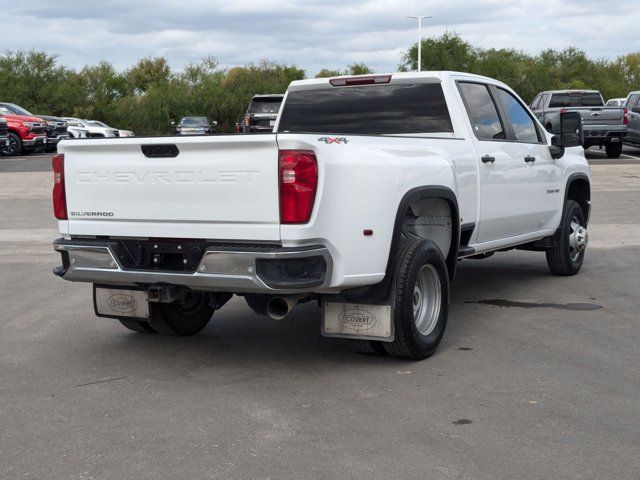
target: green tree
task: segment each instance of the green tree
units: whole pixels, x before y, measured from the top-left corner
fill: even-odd
[[[321,69],[315,76],[315,78],[326,78],[335,77],[343,75],[343,73],[337,70],[325,69]]]
[[[422,39],[422,70],[454,70],[468,72],[475,72],[477,69],[477,52],[469,43],[465,41],[456,33],[446,33],[439,37]],[[417,70],[418,60],[418,49],[417,43],[413,45],[402,55],[400,67],[401,71],[413,70]]]
[[[348,75],[361,75],[374,73],[374,71],[364,63],[354,63],[347,66],[345,74]]]
[[[171,76],[171,71],[165,57],[157,57],[155,58],[146,58],[139,60],[137,64],[130,69],[127,73],[127,78],[132,88],[138,93],[146,92],[152,85],[166,84],[169,80]]]

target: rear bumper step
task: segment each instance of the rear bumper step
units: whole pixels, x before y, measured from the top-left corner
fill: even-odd
[[[332,268],[332,259],[327,247],[316,246],[289,248],[278,247],[268,248],[235,248],[210,246],[204,252],[194,272],[125,268],[114,253],[113,243],[88,240],[73,240],[59,239],[54,242],[54,249],[62,254],[63,265],[54,269],[54,274],[66,280],[125,286],[164,284],[181,285],[197,290],[239,293],[293,293],[327,288],[330,284]]]

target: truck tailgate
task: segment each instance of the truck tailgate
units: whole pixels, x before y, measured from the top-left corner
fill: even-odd
[[[583,119],[583,123],[585,126],[594,125],[623,125],[624,108],[618,107],[588,107],[583,108],[575,107],[568,110],[579,112]]]
[[[58,150],[65,155],[64,168],[68,216],[68,234],[73,235],[136,237],[162,237],[206,239],[279,241],[278,152],[275,135],[221,135],[217,136],[80,140],[63,142]],[[175,157],[165,155],[173,149],[173,144],[179,152]],[[150,147],[164,156],[156,157],[149,153]]]

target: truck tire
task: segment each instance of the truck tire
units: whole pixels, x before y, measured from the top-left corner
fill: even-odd
[[[357,353],[364,355],[377,356],[385,356],[388,354],[383,344],[384,342],[379,341],[363,340],[349,340],[352,349]]]
[[[6,155],[11,156],[18,156],[22,154],[23,149],[22,142],[19,136],[14,133],[10,132],[8,134],[9,141],[9,145],[6,150]]]
[[[619,158],[622,152],[623,145],[621,141],[616,143],[609,143],[605,145],[606,154],[607,158]]]
[[[151,326],[148,322],[129,318],[120,318],[119,321],[123,326],[130,330],[141,333],[157,333]]]
[[[442,338],[446,327],[449,307],[449,278],[445,260],[440,250],[433,241],[414,238],[409,238],[402,241],[398,253],[397,265],[394,276],[395,290],[395,307],[393,315],[395,327],[395,338],[392,343],[382,343],[389,354],[403,359],[422,360],[434,353]]]
[[[563,276],[571,276],[576,274],[580,271],[583,261],[588,240],[588,234],[586,224],[582,210],[578,203],[572,200],[566,200],[563,209],[562,220],[556,235],[556,244],[553,248],[546,250],[546,258],[550,270],[554,275]]]
[[[150,325],[152,329],[162,334],[176,336],[187,336],[195,334],[199,332],[208,324],[214,312],[214,308],[209,304],[207,295],[192,293],[186,297],[185,302],[159,303],[150,303],[151,310]]]

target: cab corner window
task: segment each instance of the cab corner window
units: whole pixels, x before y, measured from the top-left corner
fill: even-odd
[[[479,140],[494,140],[505,139],[505,133],[496,107],[486,85],[475,83],[459,82],[459,88],[465,103],[468,115],[473,129],[476,136]]]

